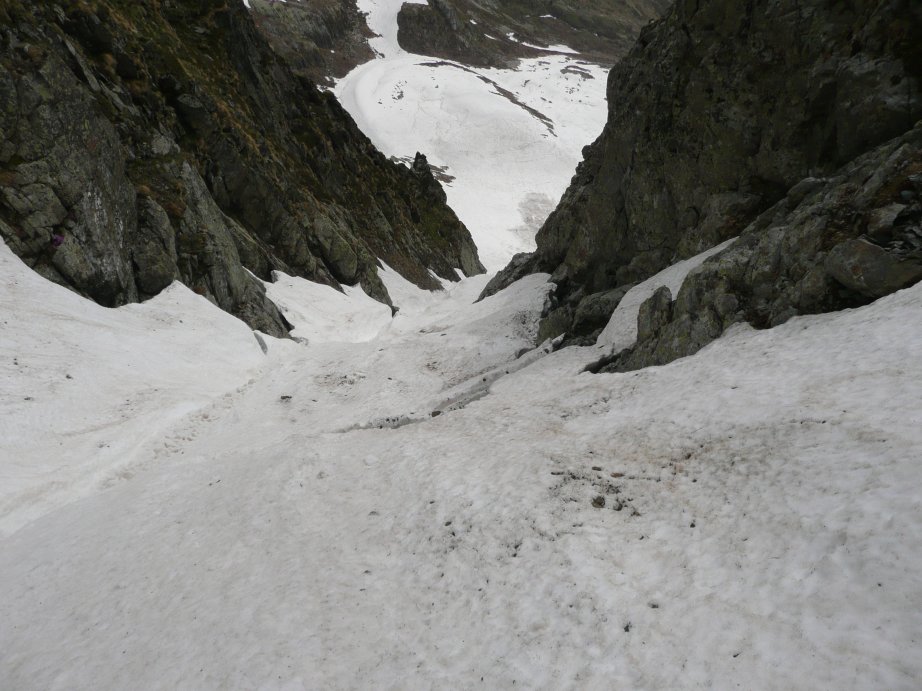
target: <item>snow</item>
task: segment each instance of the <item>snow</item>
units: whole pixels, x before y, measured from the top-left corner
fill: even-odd
[[[618,352],[633,345],[637,337],[637,318],[640,306],[660,288],[664,286],[669,288],[674,301],[686,277],[707,259],[731,245],[737,238],[732,238],[696,256],[676,263],[643,282],[635,286],[625,294],[606,326],[597,339],[597,346],[607,346],[609,351]]]
[[[277,270],[273,275],[274,282],[266,284],[267,295],[280,309],[285,316],[296,328],[291,332],[292,336],[310,341],[314,339],[326,342],[346,342],[353,343],[371,340],[391,321],[391,308],[369,297],[358,287],[345,286],[342,293],[332,287],[289,276]]]
[[[546,46],[540,46],[522,41],[518,41],[524,46],[544,51],[561,53],[578,54],[578,51],[576,51],[563,44],[553,44]]]
[[[663,284],[676,295],[686,277],[721,246],[665,270],[628,292],[594,346],[553,351],[551,344],[532,347],[550,284],[537,274],[475,304],[489,276],[470,277],[436,292],[421,291],[385,265],[381,273],[398,313],[349,286],[341,291],[278,273],[266,291],[295,326],[293,341],[258,334],[178,283],[147,303],[105,310],[39,277],[0,244],[0,689],[624,688],[916,689],[922,686],[922,466],[922,360],[922,284],[860,309],[796,319],[769,331],[737,326],[693,357],[632,373],[591,376],[584,366],[635,341],[638,306]],[[604,122],[604,78],[599,69],[558,54],[506,71],[430,65],[396,46],[396,13],[403,0],[359,0],[375,32],[377,58],[339,83],[337,93],[368,135],[389,154],[407,157],[419,149],[457,178],[446,189],[491,269],[532,244],[534,231],[567,183],[580,153]],[[503,95],[503,89],[547,118],[542,120]]]
[[[441,293],[420,292],[388,268],[383,278],[401,309],[391,320],[355,289],[342,294],[284,277],[271,289],[308,343],[269,339],[265,356],[247,328],[179,285],[146,304],[106,311],[40,279],[3,248],[0,252],[0,362],[4,384],[0,449],[0,688],[99,689],[144,688],[758,688],[915,689],[921,684],[922,512],[919,483],[922,284],[864,308],[794,320],[768,331],[737,327],[693,357],[635,373],[604,375],[579,373],[599,347],[527,352],[547,291],[546,276],[532,276],[475,305],[486,276],[467,279]],[[637,289],[677,284],[698,259]],[[608,333],[612,343],[632,339],[631,333]]]
[[[447,174],[456,178],[445,185],[449,203],[471,232],[485,266],[493,272],[503,267],[514,253],[534,250],[534,235],[565,190],[581,157],[582,148],[599,136],[606,119],[606,70],[570,55],[549,54],[539,59],[522,60],[516,70],[476,69],[446,60],[408,54],[397,43],[397,16],[402,0],[360,0],[359,8],[367,14],[369,27],[379,36],[370,42],[378,58],[358,67],[337,83],[334,93],[375,145],[389,156],[411,161],[418,150],[426,154],[431,164],[445,167]],[[566,47],[551,47],[563,53]]]
[[[546,46],[541,46],[529,43],[516,38],[515,32],[510,32],[506,34],[508,39],[527,47],[543,51],[563,53],[578,55],[578,51],[576,51],[563,44],[557,44]]]
[[[136,473],[141,464],[171,453],[178,441],[170,439],[167,430],[242,386],[263,364],[264,358],[256,339],[245,325],[178,283],[147,303],[109,311],[30,271],[0,242],[0,377],[4,384],[0,402],[0,535],[9,533],[44,512]]]

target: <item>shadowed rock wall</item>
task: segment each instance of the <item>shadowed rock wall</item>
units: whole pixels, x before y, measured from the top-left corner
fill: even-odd
[[[373,297],[390,302],[377,273],[379,256],[420,287],[438,288],[429,271],[454,281],[456,266],[469,274],[482,271],[470,234],[446,205],[437,181],[390,162],[376,150],[334,99],[295,74],[271,51],[240,0],[59,0],[40,3],[0,0],[0,222],[2,238],[36,271],[105,305],[115,306],[154,295],[176,278],[256,328],[278,335],[288,328],[251,273],[268,281],[273,269],[334,285],[360,283]]]
[[[744,231],[756,235],[769,230],[752,222],[787,196],[800,194],[796,187],[804,178],[832,178],[857,157],[908,132],[922,116],[922,6],[909,0],[828,3],[823,0],[736,2],[721,0],[680,0],[657,22],[644,30],[632,51],[611,72],[608,89],[609,119],[601,137],[584,151],[584,158],[560,204],[537,235],[537,252],[520,256],[487,288],[490,293],[526,272],[548,271],[556,285],[555,302],[542,336],[564,331],[591,341],[598,328],[598,320],[583,328],[576,319],[583,303],[615,288],[643,280],[677,260],[690,257]],[[851,305],[860,299],[851,293],[840,301],[791,301],[773,306],[770,317],[751,317],[759,324],[778,323],[779,316]],[[787,242],[778,248],[790,265],[811,260],[797,258],[803,246]],[[875,208],[853,209],[862,219]],[[855,237],[865,230],[859,225],[849,231]],[[823,263],[823,255],[814,253],[812,261]],[[755,290],[736,285],[733,291]]]

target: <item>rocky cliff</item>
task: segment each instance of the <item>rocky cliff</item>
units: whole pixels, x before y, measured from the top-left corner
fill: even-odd
[[[438,287],[430,272],[454,281],[456,266],[470,275],[482,270],[468,232],[444,202],[444,193],[430,175],[388,162],[369,142],[335,100],[295,73],[271,51],[240,0],[52,0],[40,3],[0,0],[0,227],[0,235],[36,271],[109,307],[153,296],[176,278],[262,331],[278,335],[287,332],[284,320],[252,275],[268,280],[273,269],[334,285],[360,283],[374,298],[390,301],[377,272],[379,257],[422,288]]]
[[[595,367],[604,371],[626,371],[664,363],[692,354],[721,335],[730,325],[745,322],[757,327],[772,327],[796,315],[818,313],[862,305],[922,280],[922,122],[915,129],[868,152],[826,178],[807,178],[793,187],[783,199],[761,215],[743,231],[738,241],[691,273],[675,297],[664,287],[641,306],[638,318],[638,340],[634,347],[605,358]]]
[[[909,0],[883,0],[867,3],[829,3],[824,1],[741,3],[718,0],[679,0],[663,18],[643,31],[631,53],[612,70],[608,86],[609,120],[601,137],[584,151],[585,158],[560,204],[539,232],[535,254],[518,256],[488,289],[488,293],[527,272],[547,271],[557,286],[554,307],[544,324],[543,335],[563,332],[590,341],[617,303],[618,288],[640,281],[670,264],[742,233],[740,241],[708,263],[675,305],[662,295],[642,313],[651,320],[643,332],[655,341],[673,340],[670,346],[646,345],[651,357],[636,356],[624,367],[663,362],[694,351],[737,320],[768,327],[800,314],[860,304],[918,279],[918,161],[917,132],[910,132],[922,114],[922,6]],[[676,335],[691,328],[693,320],[701,332],[677,346]],[[680,321],[671,331],[664,324]]]
[[[595,0],[590,3],[578,0],[429,0],[428,4],[405,4],[398,15],[399,43],[409,52],[440,57],[479,67],[510,67],[520,58],[540,56],[555,46],[564,46],[599,64],[612,64],[629,50],[641,28],[667,8],[670,0]]]
[[[290,65],[296,74],[309,77],[318,83],[332,85],[332,78],[341,78],[356,66],[372,59],[374,55],[368,44],[368,38],[372,35],[354,0],[317,0],[289,2],[279,2],[275,0],[249,0],[251,11],[257,26],[278,55]]]

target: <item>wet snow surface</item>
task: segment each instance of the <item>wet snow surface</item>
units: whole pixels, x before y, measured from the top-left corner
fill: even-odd
[[[285,689],[356,688],[918,688],[920,682],[922,511],[919,484],[922,286],[841,314],[796,319],[769,332],[738,328],[696,356],[661,368],[620,375],[579,374],[607,346],[514,356],[529,343],[547,288],[536,275],[481,303],[471,304],[486,278],[469,279],[441,294],[422,293],[386,271],[386,283],[401,307],[398,317],[354,290],[347,295],[284,277],[271,288],[306,343],[265,338],[267,355],[243,325],[179,285],[149,303],[116,310],[102,309],[36,276],[4,247],[0,249],[0,371],[4,384],[0,425],[0,689],[238,688]],[[669,270],[641,289],[679,280]]]
[[[922,285],[856,311],[794,320],[768,332],[739,327],[697,355],[665,367],[618,375],[582,374],[584,366],[634,341],[638,305],[661,284],[676,291],[705,255],[668,269],[627,294],[594,348],[530,349],[547,290],[546,276],[533,276],[476,305],[486,275],[426,294],[385,268],[383,278],[400,310],[398,316],[354,287],[341,292],[280,274],[266,290],[295,326],[293,341],[260,336],[179,284],[143,305],[106,310],[36,276],[0,245],[0,689],[224,689],[611,688],[914,689],[922,686],[922,467],[922,360]],[[490,269],[526,248],[605,119],[603,72],[563,54],[525,62],[518,71],[476,70],[406,54],[395,45],[397,0],[360,0],[378,37],[371,43],[380,56],[342,80],[335,91],[375,143],[390,155],[406,158],[420,150],[445,171],[449,201],[469,226]]]
[[[568,47],[556,47],[563,53],[522,61],[517,70],[477,69],[449,61],[406,53],[397,44],[397,13],[404,0],[359,0],[359,8],[368,13],[368,24],[379,36],[369,42],[379,58],[356,68],[336,85],[335,93],[363,131],[386,155],[412,162],[415,151],[425,152],[430,163],[444,170],[443,183],[451,206],[470,230],[486,267],[493,272],[502,268],[514,253],[534,250],[534,235],[563,194],[582,156],[580,151],[600,134],[606,119],[606,70],[567,53]]]

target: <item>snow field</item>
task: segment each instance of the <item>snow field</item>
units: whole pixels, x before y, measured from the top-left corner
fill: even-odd
[[[578,374],[603,346],[564,349],[516,371],[514,356],[530,341],[546,292],[545,276],[534,276],[481,303],[471,304],[486,278],[469,279],[441,294],[425,294],[386,269],[383,277],[402,310],[372,338],[346,327],[342,337],[320,322],[296,324],[309,345],[269,339],[266,357],[226,315],[191,294],[213,338],[230,351],[212,378],[235,386],[243,361],[252,380],[178,423],[166,454],[156,439],[135,441],[133,472],[99,484],[64,505],[39,504],[31,523],[17,526],[0,544],[0,688],[590,688],[916,688],[922,673],[916,645],[922,632],[920,472],[919,333],[922,285],[861,309],[795,320],[768,332],[739,327],[691,358],[664,367],[617,375]],[[69,357],[103,376],[112,363],[92,358],[99,341],[128,339],[146,306],[104,311],[70,335]],[[78,324],[88,305],[36,278],[32,304],[56,304],[53,314],[16,322],[19,341],[56,359],[62,343],[28,340],[59,322]],[[506,363],[511,373],[492,381],[481,398],[433,417],[427,407],[447,391],[473,383]],[[360,314],[370,304],[353,291],[349,295],[311,294],[324,309]],[[99,393],[96,405],[106,411],[140,383],[124,375]],[[178,365],[153,353],[164,345],[154,336],[140,347],[151,377]],[[281,303],[313,290],[290,278],[274,288]],[[46,448],[22,446],[13,466],[46,463]],[[172,422],[152,406],[120,430]],[[18,402],[3,412],[11,429],[30,424],[32,413]],[[21,377],[39,390],[53,385],[54,370],[37,367]],[[32,274],[6,253],[4,268],[14,283]],[[22,303],[2,300],[2,321],[12,323]],[[79,429],[68,441],[79,446],[97,439],[95,430]],[[679,280],[670,269],[637,290]],[[62,404],[56,415],[66,422],[76,411]]]
[[[24,266],[5,244],[0,242],[0,379],[4,383],[0,404],[0,535],[8,533],[44,512],[98,487],[133,475],[140,447],[157,446],[154,456],[170,453],[180,441],[171,438],[168,429],[211,405],[214,399],[243,387],[266,361],[252,332],[245,325],[180,284],[174,284],[150,302],[110,311],[46,280]]]
[[[737,327],[690,359],[627,374],[582,374],[599,355],[633,343],[639,304],[663,284],[676,293],[689,272],[720,248],[669,268],[629,292],[594,347],[530,350],[549,285],[537,274],[475,305],[488,276],[466,279],[438,293],[421,292],[386,266],[380,273],[400,311],[395,315],[354,287],[341,292],[280,274],[266,291],[295,325],[296,342],[261,336],[267,353],[246,326],[178,284],[146,304],[107,311],[39,277],[0,246],[0,689],[237,689],[608,688],[917,689],[922,683],[922,502],[920,498],[922,284],[855,311],[796,319],[768,332]],[[605,119],[604,73],[563,55],[522,62],[518,71],[472,70],[406,54],[396,44],[396,13],[403,0],[363,0],[379,57],[341,80],[335,92],[373,142],[390,155],[409,158],[419,149],[456,179],[446,185],[449,201],[471,230],[489,269],[500,268],[512,253],[533,248],[533,236]]]
[[[410,161],[418,150],[426,154],[430,163],[444,168],[453,181],[443,182],[449,203],[471,232],[483,262],[490,272],[501,269],[513,254],[534,249],[534,235],[566,188],[581,157],[581,149],[599,135],[608,115],[605,100],[606,70],[564,54],[522,61],[516,70],[474,69],[447,61],[405,53],[397,43],[397,12],[403,3],[398,0],[364,0],[358,4],[368,15],[368,26],[380,36],[369,41],[379,58],[358,67],[339,82],[334,90],[339,100],[377,147],[390,156]]]

